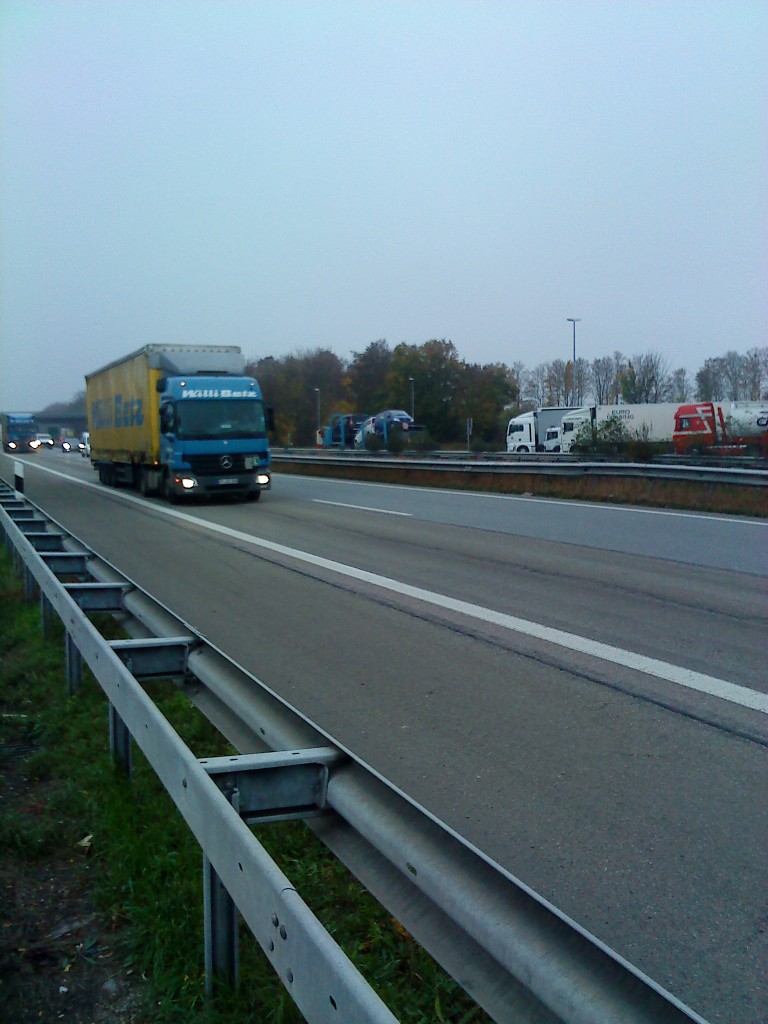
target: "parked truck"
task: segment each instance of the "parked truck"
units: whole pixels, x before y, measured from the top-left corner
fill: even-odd
[[[544,407],[523,413],[509,420],[506,435],[506,447],[508,452],[524,453],[549,451],[556,452],[560,450],[560,440],[559,429],[564,416],[576,410],[572,406],[555,406],[553,407]],[[558,427],[558,434],[553,432]]]
[[[38,428],[34,415],[30,413],[2,413],[0,417],[0,434],[2,438],[3,450],[12,453],[35,451],[39,446],[37,439]]]
[[[768,457],[768,403],[734,402],[703,402],[678,406],[675,416],[674,447],[676,454],[745,455]]]
[[[633,440],[672,443],[678,403],[649,403],[645,404],[599,405],[585,406],[570,412],[562,418],[561,452],[573,452],[587,450],[595,446],[601,435],[613,441],[616,448],[620,448],[628,442]],[[615,437],[611,438],[611,427],[615,427]]]
[[[172,345],[148,345],[85,377],[91,459],[103,484],[133,486],[146,496],[160,492],[172,502],[196,495],[232,494],[256,501],[271,485],[270,454],[267,431],[274,428],[272,410],[266,409],[258,381],[244,375],[245,361],[239,346]]]

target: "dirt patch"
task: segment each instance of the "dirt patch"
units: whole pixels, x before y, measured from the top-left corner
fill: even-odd
[[[92,863],[89,857],[90,841],[85,835],[81,840],[47,841],[44,854],[21,849],[16,853],[4,843],[0,856],[0,1002],[3,1019],[19,1024],[60,1021],[76,1024],[142,1024],[143,983],[119,959],[121,921],[108,919],[98,912],[92,897]],[[56,811],[46,798],[45,784],[30,778],[25,769],[25,756],[32,750],[6,742],[2,746],[2,778],[0,798],[4,820],[32,826],[56,829],[57,822],[40,822]]]

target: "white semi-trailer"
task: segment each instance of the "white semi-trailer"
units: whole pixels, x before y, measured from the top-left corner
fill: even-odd
[[[672,442],[675,426],[675,413],[679,407],[679,403],[650,403],[648,404],[598,405],[585,406],[563,415],[561,426],[561,451],[565,453],[591,446],[599,429],[606,426],[612,420],[621,425],[621,433],[624,440],[642,440],[654,442]]]

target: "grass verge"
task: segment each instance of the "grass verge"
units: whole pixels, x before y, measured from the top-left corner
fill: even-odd
[[[292,1024],[303,1019],[247,929],[241,934],[241,983],[239,991],[220,990],[211,1004],[204,997],[201,853],[199,847],[144,758],[134,747],[134,772],[130,781],[114,766],[108,749],[107,706],[103,693],[87,671],[78,694],[66,696],[63,633],[59,623],[43,638],[38,604],[24,602],[23,589],[4,551],[0,552],[0,882],[4,896],[0,913],[0,1001],[17,1024],[51,1018],[95,1024],[231,1024],[254,1021]],[[261,826],[258,837],[314,912],[403,1024],[486,1024],[489,1019],[337,861],[301,822]],[[148,689],[165,715],[198,758],[232,752],[223,739],[173,686],[155,683]],[[114,621],[106,617],[97,623],[106,635],[117,635]]]

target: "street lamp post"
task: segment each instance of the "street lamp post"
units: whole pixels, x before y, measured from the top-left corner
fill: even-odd
[[[415,420],[415,415],[414,408],[415,410],[414,399],[414,379],[411,375],[409,378],[410,389],[411,411],[411,418]]]
[[[320,389],[316,387],[314,390],[316,397],[316,409],[317,429],[319,432],[321,427],[320,408]]]
[[[580,322],[581,318],[566,318],[567,322],[571,322],[573,326],[573,349],[572,372],[572,389],[571,400],[572,402],[575,394],[575,374],[576,352],[576,323]]]

